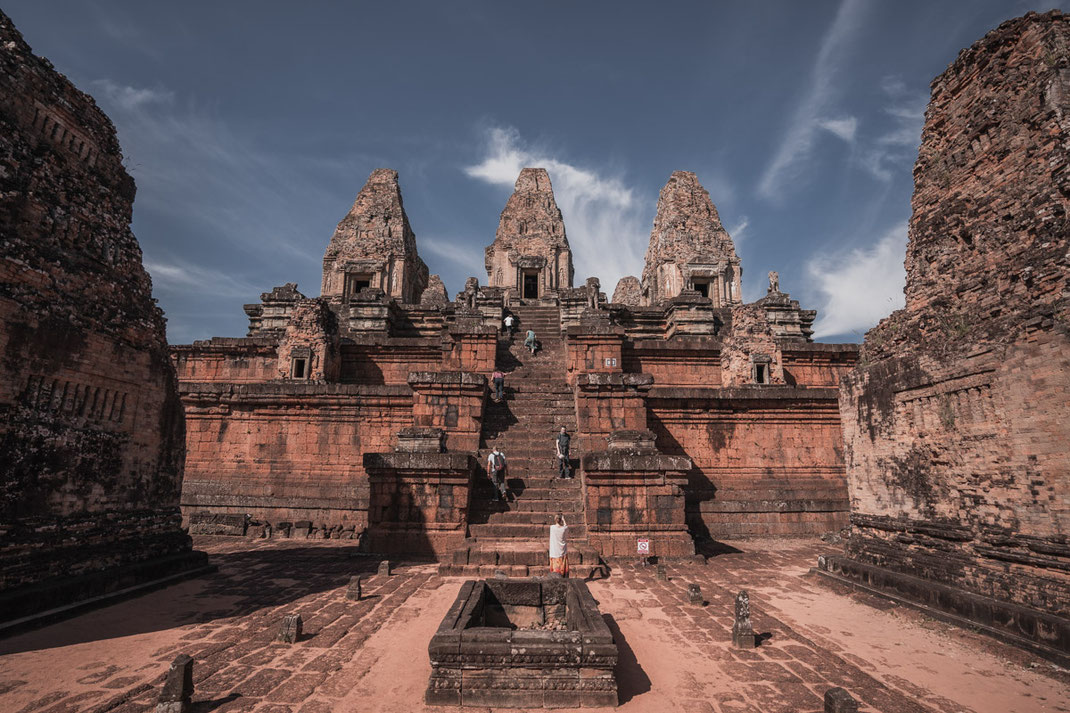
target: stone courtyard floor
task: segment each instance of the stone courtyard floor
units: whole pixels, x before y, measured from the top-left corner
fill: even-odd
[[[210,553],[219,571],[30,632],[0,640],[0,710],[4,713],[138,712],[153,710],[164,673],[177,653],[194,656],[195,711],[281,713],[449,710],[424,707],[422,697],[430,670],[426,645],[464,580],[439,577],[433,564],[399,563],[393,576],[375,575],[379,559],[354,555],[349,543],[330,541],[259,541],[202,537],[195,544]],[[1026,653],[867,596],[831,588],[807,573],[819,555],[836,549],[818,540],[730,541],[706,565],[668,564],[669,581],[656,580],[653,568],[617,565],[609,578],[589,585],[620,647],[619,678],[621,711],[682,711],[686,713],[819,712],[825,689],[841,685],[862,702],[862,711],[886,713],[957,712],[1030,713],[1070,710],[1070,674]],[[744,587],[750,591],[755,629],[766,638],[757,650],[735,650],[729,644],[735,593]],[[306,634],[295,646],[273,642],[284,615],[301,613]],[[344,598],[348,578],[366,573],[365,599],[357,603]],[[708,603],[701,607],[687,604],[687,584],[698,583]]]

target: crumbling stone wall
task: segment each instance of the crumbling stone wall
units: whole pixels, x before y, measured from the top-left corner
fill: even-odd
[[[989,623],[1070,651],[1070,627],[1053,628],[1032,614],[1065,616],[1070,594],[1070,449],[1070,391],[1070,310],[1067,299],[1070,270],[1070,176],[1070,17],[1054,12],[1009,20],[970,47],[934,82],[915,173],[907,259],[906,307],[867,333],[860,367],[845,380],[840,393],[854,525],[847,553],[858,563],[883,567],[886,581],[918,576],[927,586],[913,586],[913,595]],[[941,585],[969,595],[939,595]],[[968,598],[975,594],[987,598],[984,607]]]
[[[174,372],[168,357],[163,316],[152,300],[150,280],[141,263],[141,251],[129,227],[136,186],[124,169],[114,126],[91,99],[32,53],[7,16],[0,13],[0,310],[0,532],[0,619],[13,618],[113,588],[200,565],[180,524],[177,506],[183,463],[183,425]]]
[[[420,298],[421,305],[429,307],[442,307],[449,303],[448,293],[444,284],[441,278],[438,274],[432,274],[429,279],[428,285],[424,290]]]
[[[514,190],[501,214],[499,225],[494,242],[485,249],[485,266],[487,270],[489,286],[518,290],[522,287],[524,270],[538,274],[540,296],[546,291],[572,287],[574,274],[571,251],[566,235],[562,215],[556,203],[548,172],[541,168],[524,168],[517,179]]]
[[[641,305],[641,286],[638,278],[629,275],[621,278],[618,282],[613,293],[612,302],[616,304],[620,304],[634,307]]]
[[[684,290],[704,286],[710,299],[718,307],[741,302],[741,280],[742,270],[731,239],[721,222],[708,193],[692,172],[674,171],[660,193],[642,276],[642,303],[646,305],[656,304],[677,296]]]
[[[277,378],[290,379],[303,379],[320,382],[337,381],[340,369],[339,338],[337,319],[325,298],[300,301],[294,309],[278,348]]]
[[[429,280],[428,268],[419,256],[415,236],[404,210],[397,171],[390,169],[375,169],[360,191],[350,211],[339,223],[325,252],[321,296],[347,299],[355,297],[362,287],[382,290],[386,294],[405,303],[418,303]]]

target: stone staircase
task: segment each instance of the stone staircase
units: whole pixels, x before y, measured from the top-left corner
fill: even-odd
[[[526,305],[511,308],[518,319],[518,330],[511,343],[506,335],[498,340],[497,365],[505,374],[505,399],[500,403],[488,401],[482,428],[479,469],[470,504],[468,539],[439,569],[445,574],[488,577],[500,570],[510,577],[549,574],[548,549],[549,526],[555,513],[562,512],[569,526],[570,576],[584,577],[602,569],[598,552],[587,543],[577,453],[571,452],[574,480],[558,480],[554,440],[562,424],[575,437],[576,422],[574,397],[565,379],[565,346],[560,327],[560,312],[556,306]],[[485,471],[487,456],[498,445],[507,457],[507,480],[512,498],[501,503]],[[527,329],[534,329],[542,348],[534,357],[522,346]]]

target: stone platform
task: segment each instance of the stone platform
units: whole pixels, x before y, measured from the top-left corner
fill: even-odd
[[[152,712],[168,666],[179,653],[194,657],[194,713],[316,713],[444,711],[423,703],[430,672],[427,646],[465,580],[440,576],[434,564],[395,562],[392,576],[379,575],[377,558],[356,554],[352,542],[327,540],[273,541],[197,536],[194,547],[208,552],[218,572],[0,642],[0,709],[14,713]],[[1070,709],[1070,677],[1038,657],[846,589],[830,588],[807,573],[817,558],[837,550],[817,540],[735,541],[706,549],[707,565],[668,561],[664,580],[653,566],[613,565],[609,577],[587,585],[618,648],[619,710],[629,713],[819,713],[825,690],[840,685],[860,702],[863,713],[1046,713]],[[730,641],[735,597],[741,588],[750,591],[753,626],[762,640],[757,649],[734,649]],[[286,615],[301,614],[305,633],[294,645],[274,641]],[[347,600],[345,587],[353,574],[365,574],[362,600]],[[705,606],[688,604],[688,584],[699,584]]]

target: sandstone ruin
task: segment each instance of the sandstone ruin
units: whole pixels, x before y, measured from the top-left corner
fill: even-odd
[[[3,243],[0,272],[0,490],[0,621],[17,619],[97,595],[202,568],[205,557],[193,552],[178,510],[185,441],[175,373],[167,352],[163,314],[155,305],[137,241],[129,228],[135,184],[124,169],[114,126],[89,98],[30,50],[7,16],[0,13],[0,229]]]
[[[560,289],[573,287],[573,268],[571,250],[566,236],[563,218],[554,198],[551,182],[547,170],[540,168],[524,168],[517,179],[514,192],[503,209],[494,242],[485,249],[486,266],[489,287],[505,288],[507,295],[533,299],[551,294]]]
[[[563,506],[574,524],[576,565],[585,571],[600,568],[600,558],[634,553],[637,538],[649,538],[651,555],[688,558],[695,552],[693,536],[823,533],[847,524],[847,496],[835,385],[856,360],[856,346],[813,344],[809,327],[815,316],[772,285],[766,298],[750,306],[740,303],[740,262],[705,190],[692,173],[675,172],[660,197],[645,275],[662,280],[645,306],[608,303],[596,278],[573,289],[571,254],[546,170],[523,169],[501,218],[494,244],[487,248],[488,287],[471,278],[453,303],[426,296],[426,279],[400,271],[389,293],[374,276],[358,290],[341,287],[338,259],[324,260],[324,296],[308,300],[291,284],[263,294],[261,305],[248,305],[249,335],[172,347],[187,417],[188,453],[183,505],[194,532],[284,532],[324,538],[358,539],[371,551],[434,553],[445,572],[524,575],[542,566],[544,534],[554,511]],[[393,171],[375,170],[328,247],[328,255],[376,255],[384,235],[396,236],[410,263],[420,265]],[[562,425],[572,433],[585,485],[553,478],[553,434]],[[515,504],[496,504],[482,465],[496,444],[507,449]],[[497,330],[507,312],[538,334],[543,350],[533,358],[517,340],[500,339]],[[499,404],[487,399],[487,378],[496,367],[507,373],[507,397]],[[383,226],[378,232],[345,226]]]
[[[110,120],[44,60],[35,56],[0,13],[0,271],[0,413],[0,624],[95,595],[206,570],[183,526],[225,563],[198,592],[160,592],[167,611],[114,607],[124,646],[112,647],[98,619],[57,645],[54,631],[0,659],[0,701],[13,710],[190,710],[240,699],[242,709],[351,710],[406,688],[409,702],[506,706],[612,705],[643,692],[639,629],[666,669],[691,677],[659,691],[666,709],[707,709],[715,696],[741,710],[859,710],[920,711],[943,695],[1059,699],[1059,686],[1021,669],[1006,677],[1007,646],[976,672],[977,638],[940,639],[969,670],[933,696],[899,674],[906,668],[938,689],[927,660],[882,673],[890,657],[851,646],[868,632],[894,630],[914,655],[929,654],[935,622],[885,612],[824,587],[829,578],[974,628],[1065,665],[1070,662],[1067,518],[1070,246],[1067,238],[1070,19],[1056,11],[1007,22],[968,49],[934,83],[915,175],[905,307],[868,332],[864,346],[812,342],[815,311],[802,309],[771,271],[764,298],[742,302],[742,264],[713,203],[693,172],[674,172],[660,194],[642,278],[623,278],[608,301],[596,277],[575,287],[571,251],[546,169],[523,168],[485,257],[489,285],[470,277],[454,299],[420,258],[395,170],[375,169],[327,243],[318,298],[285,283],[246,306],[248,334],[169,346],[130,225],[133,191]],[[546,578],[548,522],[560,512],[569,524],[570,581]],[[500,501],[484,470],[488,452],[499,445],[508,453],[508,500]],[[95,648],[104,661],[18,672],[20,654],[40,669],[39,651],[61,660]],[[562,426],[572,435],[571,479],[556,478],[553,437]],[[536,356],[500,329],[506,313],[540,337]],[[808,629],[807,611],[831,597],[846,609]],[[415,643],[389,629],[440,620],[438,632]],[[489,399],[488,378],[496,368],[506,372],[505,398]],[[843,555],[816,538],[845,528],[850,531]],[[414,655],[431,668],[411,687]],[[818,552],[820,578],[800,574]],[[753,623],[748,591],[761,594]],[[104,644],[77,638],[98,629]]]
[[[828,558],[824,568],[838,575],[934,607],[1070,661],[1070,623],[1066,619],[1070,592],[1070,463],[1068,415],[1070,287],[1070,176],[1070,18],[1057,12],[1008,21],[969,48],[934,82],[917,162],[907,254],[906,306],[866,334],[861,366],[846,377],[840,391],[851,498],[851,533],[846,558]]]

